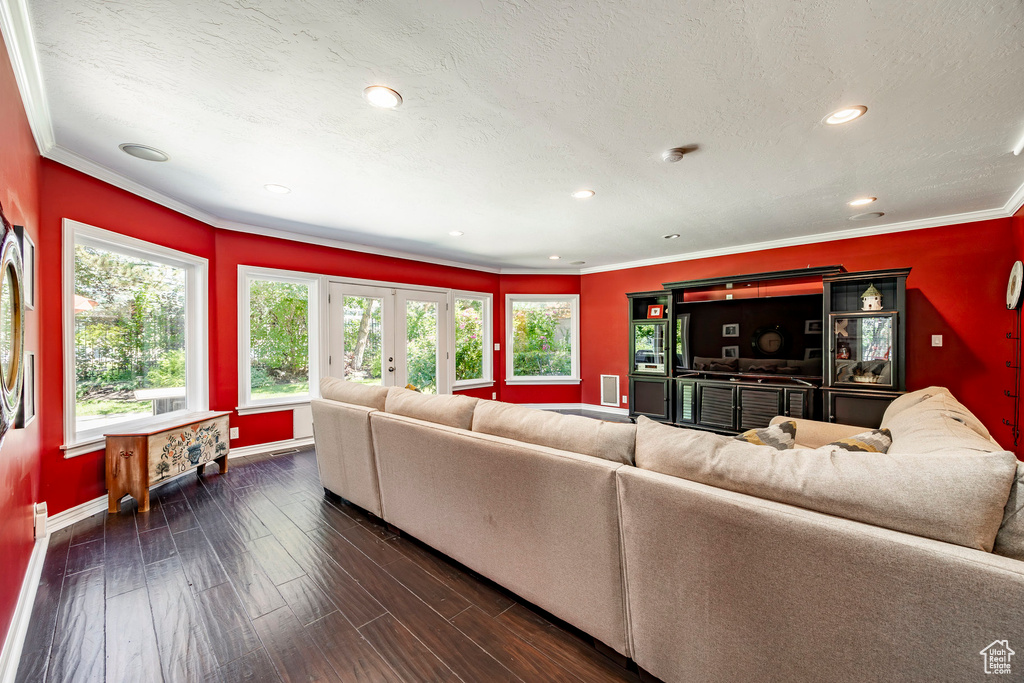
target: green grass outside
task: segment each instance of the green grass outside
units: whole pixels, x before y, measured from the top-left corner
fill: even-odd
[[[298,395],[309,394],[309,382],[302,382],[277,385],[273,385],[252,389],[251,396],[252,400],[261,400],[275,398],[287,398]]]
[[[75,413],[77,417],[104,415],[133,414],[150,415],[153,411],[152,401],[123,401],[104,399],[88,399],[84,400],[78,400],[76,404]]]

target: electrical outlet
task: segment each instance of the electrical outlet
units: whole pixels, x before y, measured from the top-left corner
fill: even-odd
[[[939,347],[943,346],[943,335],[932,335],[931,340],[931,345],[934,347]]]
[[[731,294],[727,294],[726,297],[727,300],[731,300],[733,299],[733,295]]]
[[[497,392],[492,392],[492,400],[497,400]]]
[[[626,395],[624,395],[620,398],[622,398],[621,402],[625,404],[626,403],[628,403],[628,396]]]
[[[494,351],[500,351],[500,345],[499,343],[495,343],[494,346]]]
[[[234,427],[229,429],[229,438],[231,439],[235,439],[239,438],[239,429],[238,427]]]

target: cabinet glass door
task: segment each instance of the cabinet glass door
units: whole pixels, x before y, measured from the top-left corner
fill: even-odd
[[[898,360],[892,356],[896,341],[897,324],[895,312],[863,314],[832,314],[830,322],[831,343],[830,352],[834,384],[860,386],[893,387],[894,363]]]
[[[634,323],[632,336],[633,350],[632,356],[633,364],[632,372],[637,373],[659,374],[666,375],[666,361],[667,325],[665,321],[646,323]]]

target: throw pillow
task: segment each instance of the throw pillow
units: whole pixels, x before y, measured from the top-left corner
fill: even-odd
[[[822,447],[824,449],[838,448],[847,451],[873,453],[887,453],[892,443],[892,436],[890,430],[882,428],[867,431],[845,438],[834,441]]]
[[[797,425],[795,421],[784,421],[766,428],[752,429],[734,437],[738,440],[757,445],[770,446],[778,450],[786,450],[794,448]]]

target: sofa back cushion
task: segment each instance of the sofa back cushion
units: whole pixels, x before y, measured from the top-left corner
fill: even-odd
[[[971,412],[948,393],[943,390],[937,393],[927,395],[913,403],[908,402],[894,410],[897,402],[909,398],[910,394],[898,398],[884,414],[881,426],[890,430],[894,440],[889,454],[900,455],[913,453],[950,454],[973,452],[997,452],[1003,450],[990,436],[982,423]]]
[[[879,526],[990,552],[1004,515],[1004,509],[1017,467],[1016,458],[1009,452],[962,452],[953,457],[930,454],[899,455],[851,452],[838,449],[796,449],[780,451],[768,446],[757,446],[710,433],[664,426],[642,417],[637,422],[636,466],[718,487]]]
[[[895,422],[902,428],[904,424],[913,422],[912,418],[931,413],[940,413],[964,425],[985,439],[992,441],[991,434],[980,420],[944,387],[932,386],[902,395],[892,402],[884,413],[881,426],[889,427],[891,422]]]
[[[385,409],[385,403],[389,388],[381,386],[367,385],[347,381],[333,377],[326,377],[321,380],[320,386],[321,396],[326,399],[367,407],[382,411]]]
[[[467,430],[471,428],[474,410],[479,399],[462,395],[429,395],[403,388],[392,387],[387,395],[384,412],[396,414]]]
[[[580,416],[559,414],[496,401],[481,400],[476,406],[472,429],[479,432],[533,444],[592,456],[624,464],[633,465],[636,429],[633,424],[607,422]]]

